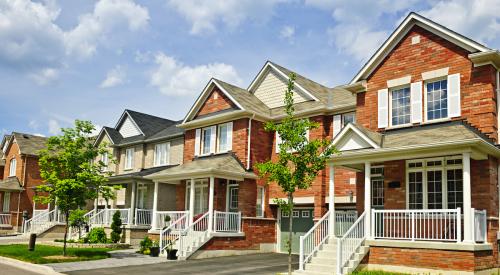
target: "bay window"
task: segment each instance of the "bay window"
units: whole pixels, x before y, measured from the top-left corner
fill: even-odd
[[[391,98],[390,102],[391,104],[391,108],[390,112],[391,116],[391,125],[394,126],[409,124],[410,123],[411,113],[410,88],[411,87],[405,87],[401,88],[394,89],[390,91]]]
[[[444,118],[448,118],[448,110],[447,83],[447,79],[431,82],[426,83],[425,88],[426,86],[426,101],[427,111],[426,109],[427,120],[431,120]]]
[[[168,143],[160,143],[162,144],[157,144],[155,145],[154,158],[154,166],[161,166],[166,165],[168,164],[169,154],[169,150],[170,144]]]

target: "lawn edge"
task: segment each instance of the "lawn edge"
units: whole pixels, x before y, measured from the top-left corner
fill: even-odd
[[[0,256],[0,259],[2,263],[13,267],[22,269],[28,271],[40,274],[53,275],[64,275],[61,273],[57,272],[51,267],[27,262],[8,257]]]

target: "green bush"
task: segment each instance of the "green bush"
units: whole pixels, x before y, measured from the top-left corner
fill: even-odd
[[[87,239],[88,237],[88,243],[106,243],[107,241],[107,237],[103,227],[97,227],[96,228],[92,228],[88,234]]]
[[[117,243],[119,242],[121,238],[122,228],[122,224],[120,211],[117,211],[113,214],[111,227],[112,231],[110,237],[110,238],[113,243]]]
[[[147,236],[140,242],[140,250],[139,252],[143,254],[149,254],[150,249],[153,245],[153,241]]]

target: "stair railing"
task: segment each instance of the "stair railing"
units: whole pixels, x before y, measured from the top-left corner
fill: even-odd
[[[160,235],[160,253],[162,253],[166,248],[167,250],[167,246],[175,244],[178,241],[181,234],[183,230],[186,226],[188,222],[189,213],[186,213],[176,220],[170,223],[170,225],[164,229],[161,230]]]
[[[338,275],[343,275],[343,269],[362,244],[366,238],[365,221],[366,212],[364,212],[341,238],[338,239],[337,250],[337,262],[336,266]]]
[[[183,230],[179,239],[179,255],[184,256],[182,257],[187,257],[189,248],[190,249],[194,250],[194,247],[192,247],[196,241],[198,241],[201,237],[205,237],[208,234],[209,212],[206,212],[193,223]]]
[[[329,214],[329,210],[308,232],[299,238],[300,242],[299,259],[299,270],[304,270],[305,263],[309,261],[314,254],[314,253],[318,251],[322,244],[328,239],[329,235],[329,221],[330,223]]]

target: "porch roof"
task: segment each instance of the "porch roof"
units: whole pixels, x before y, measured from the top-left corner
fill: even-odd
[[[173,181],[194,178],[199,178],[212,176],[240,180],[247,178],[254,179],[258,177],[252,172],[246,171],[243,166],[232,153],[215,155],[204,157],[200,157],[190,162],[168,169],[143,177],[155,181],[166,181],[170,180]]]
[[[472,152],[473,159],[484,159],[487,155],[500,156],[500,149],[495,146],[494,141],[489,138],[470,125],[462,121],[454,121],[450,122],[438,123],[407,128],[388,130],[382,134],[365,128],[359,125],[351,124],[344,128],[335,138],[332,143],[342,153],[331,158],[334,164],[340,165],[348,163],[357,163],[367,161],[398,159],[406,159],[420,156],[424,157],[439,154],[444,155],[452,153],[458,153],[467,151]]]
[[[0,191],[22,191],[24,190],[21,185],[17,177],[10,177],[8,178],[0,181]]]
[[[114,175],[108,178],[109,182],[113,182],[113,183],[117,181],[124,180],[144,179],[145,176],[149,175],[168,169],[172,168],[179,165],[163,165],[165,166],[160,166],[151,168],[143,169],[137,172],[127,173],[126,174]]]

